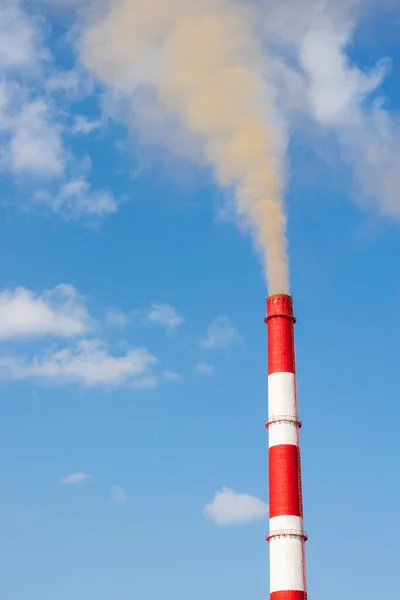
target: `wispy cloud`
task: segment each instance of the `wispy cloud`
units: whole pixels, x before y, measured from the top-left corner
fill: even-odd
[[[80,483],[87,481],[90,477],[91,476],[86,473],[82,472],[78,472],[63,477],[59,479],[59,482],[63,485],[72,485]]]
[[[55,195],[45,191],[39,191],[34,194],[33,199],[36,204],[44,206],[66,219],[78,219],[84,217],[103,218],[117,212],[118,208],[118,204],[111,192],[106,190],[98,191],[93,191],[90,184],[84,179],[78,179],[63,184]]]
[[[194,368],[195,372],[196,372],[202,375],[210,375],[214,373],[215,369],[214,369],[213,365],[206,363],[198,363]]]
[[[177,329],[185,320],[183,316],[177,312],[176,308],[167,304],[153,303],[150,308],[148,312],[147,319],[149,323],[161,326],[166,330],[166,332],[170,333]]]
[[[129,348],[124,355],[116,356],[111,354],[107,344],[104,340],[96,339],[86,339],[78,342],[75,346],[56,351],[51,351],[42,356],[36,356],[32,359],[19,356],[6,357],[0,358],[0,376],[13,380],[34,379],[55,384],[79,384],[85,387],[96,387],[100,386],[108,388],[113,387],[126,386],[138,389],[154,387],[157,383],[157,379],[150,369],[158,360],[143,347]]]
[[[40,177],[58,176],[64,173],[66,157],[61,137],[61,127],[54,120],[50,108],[43,99],[24,103],[18,115],[9,118],[10,139],[8,149],[8,155],[5,153],[5,159],[9,161],[8,165],[12,173],[16,175],[30,174]]]
[[[56,7],[64,8],[69,9],[75,7],[80,7],[85,5],[89,5],[92,1],[93,0],[42,0],[43,2]]]
[[[228,318],[224,316],[220,316],[214,320],[208,328],[206,337],[202,342],[202,347],[209,349],[220,349],[228,347],[241,341],[241,337],[239,333],[231,323]]]
[[[32,176],[45,178],[58,177],[63,174],[66,165],[67,155],[62,139],[63,124],[46,93],[41,93],[41,84],[44,78],[43,67],[49,63],[50,53],[44,46],[43,21],[27,14],[19,1],[5,0],[0,11],[0,95],[1,99],[0,120],[0,171],[9,171],[15,176]]]
[[[113,485],[111,485],[110,490],[110,496],[113,502],[114,502],[118,504],[123,504],[127,502],[128,500],[128,496],[121,486]]]
[[[129,315],[121,310],[117,308],[109,308],[106,315],[106,322],[110,325],[117,327],[124,327],[128,324],[129,320]]]
[[[161,380],[172,381],[181,381],[181,376],[173,370],[159,370],[158,359],[144,346],[133,346],[121,341],[114,350],[106,339],[97,336],[101,328],[101,323],[93,318],[86,308],[86,301],[72,285],[61,284],[53,289],[42,292],[37,292],[23,288],[0,292],[0,339],[9,343],[9,349],[3,351],[0,357],[0,378],[7,380],[33,380],[54,385],[77,384],[84,387],[102,387],[106,388],[125,387],[143,389],[155,387]],[[106,321],[116,326],[125,326],[129,316],[113,308],[107,313]],[[33,341],[37,340],[37,347],[25,346],[24,353],[16,350],[15,342]],[[54,338],[51,346],[44,346],[42,342],[48,338]],[[72,342],[61,341],[71,338],[78,338]]]
[[[26,4],[18,0],[4,0],[0,10],[0,175],[11,176],[15,186],[14,204],[26,210],[37,209],[40,205],[65,219],[80,219],[97,221],[118,211],[118,203],[110,190],[93,190],[89,180],[89,173],[82,179],[82,157],[76,157],[70,143],[71,134],[87,134],[99,127],[100,122],[81,115],[74,116],[73,104],[87,97],[93,92],[92,76],[77,63],[68,70],[58,69],[50,51],[46,45],[47,29],[44,18],[23,10]]]
[[[92,120],[83,115],[77,115],[75,118],[72,130],[76,134],[87,135],[100,128],[101,124],[101,120]]]
[[[167,370],[168,371],[164,371],[164,376],[166,379],[167,380],[171,382],[177,382],[182,381],[182,379],[181,375],[173,371]]]
[[[34,66],[37,58],[37,50],[40,45],[41,39],[40,31],[35,20],[29,18],[27,14],[22,10],[19,2],[14,0],[3,0],[0,15],[0,69],[9,70],[27,68]]]
[[[329,144],[331,138],[336,140],[339,166],[348,163],[354,170],[358,191],[352,196],[358,200],[373,202],[385,214],[400,218],[400,204],[398,195],[400,155],[400,132],[398,114],[388,108],[382,83],[390,72],[390,61],[384,58],[374,64],[364,68],[351,58],[349,51],[362,18],[365,3],[359,0],[303,0],[301,14],[296,9],[299,3],[295,0],[285,0],[278,3],[268,0],[270,10],[266,21],[267,39],[275,49],[274,55],[273,82],[281,105],[280,110],[283,118],[288,124],[294,122],[305,130],[308,123],[315,123],[319,129],[319,143]],[[368,2],[370,15],[383,4],[376,2]]]
[[[77,92],[80,84],[79,71],[75,69],[71,69],[68,71],[59,71],[47,78],[45,82],[45,87],[48,92]]]
[[[241,525],[265,518],[268,514],[268,505],[259,498],[246,494],[238,494],[228,488],[224,487],[222,492],[216,494],[213,501],[205,506],[203,510],[203,514],[218,526]]]
[[[93,322],[85,307],[82,299],[74,287],[66,284],[61,284],[51,290],[46,291],[41,294],[22,288],[0,292],[0,339],[9,339],[48,336],[55,336],[67,338],[78,336],[86,333],[91,329]]]

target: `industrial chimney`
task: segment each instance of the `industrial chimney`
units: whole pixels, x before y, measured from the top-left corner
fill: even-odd
[[[268,327],[268,403],[269,407],[267,427],[269,434],[269,474],[270,532],[267,539],[270,544],[270,600],[306,600],[305,543],[307,537],[303,529],[303,517],[299,430],[301,426],[298,416],[296,385],[294,335],[294,324],[296,320],[293,313],[293,301],[291,296],[282,294],[270,296],[267,300],[267,314],[265,321]]]

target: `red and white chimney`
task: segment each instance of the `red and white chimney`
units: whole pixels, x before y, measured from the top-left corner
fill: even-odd
[[[298,415],[296,384],[294,334],[294,324],[296,320],[293,313],[293,301],[291,296],[281,294],[272,296],[267,299],[267,314],[265,321],[268,326],[268,403],[269,409],[267,427],[269,434],[269,484],[270,532],[267,538],[270,545],[270,600],[306,600],[305,543],[307,537],[303,529],[303,517],[299,430],[301,426]]]

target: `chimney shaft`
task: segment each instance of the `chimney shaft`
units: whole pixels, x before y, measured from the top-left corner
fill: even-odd
[[[270,532],[267,538],[270,544],[270,600],[306,600],[305,543],[307,537],[303,529],[303,515],[299,431],[301,424],[298,417],[295,362],[293,301],[291,295],[273,295],[267,299],[267,314],[265,321],[268,327],[268,421],[266,425],[269,432],[269,476]]]

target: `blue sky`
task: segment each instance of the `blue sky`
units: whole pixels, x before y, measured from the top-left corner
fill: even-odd
[[[267,408],[266,330],[263,321],[266,290],[262,266],[248,234],[237,226],[226,191],[218,187],[201,159],[186,160],[164,142],[148,143],[152,128],[129,127],[129,96],[120,98],[85,65],[78,44],[85,31],[88,16],[69,1],[21,2],[10,0],[0,7],[0,12],[0,77],[0,174],[1,188],[0,375],[1,379],[0,460],[0,598],[6,600],[85,600],[187,598],[261,599],[268,596],[267,498],[268,494],[267,436],[263,426]],[[398,13],[354,4],[350,15],[338,2],[322,13],[341,59],[339,72],[327,62],[321,78],[315,65],[297,64],[290,52],[301,52],[305,29],[322,30],[315,11],[319,1],[304,2],[304,22],[275,57],[294,67],[288,77],[299,86],[281,109],[288,137],[286,196],[291,282],[298,319],[296,330],[299,398],[301,417],[305,516],[309,596],[327,600],[390,597],[400,582],[397,565],[398,497],[398,358],[400,282],[399,202],[397,196],[399,76],[394,31]],[[264,2],[266,44],[283,36],[282,25],[293,7],[290,1],[281,3],[282,13],[268,19],[274,3]],[[391,57],[374,89],[363,84],[378,61]],[[328,112],[322,110],[326,91],[339,101]],[[374,111],[375,98],[386,98],[380,112]],[[374,161],[365,149],[378,149]],[[349,94],[341,98],[347,81]]]

